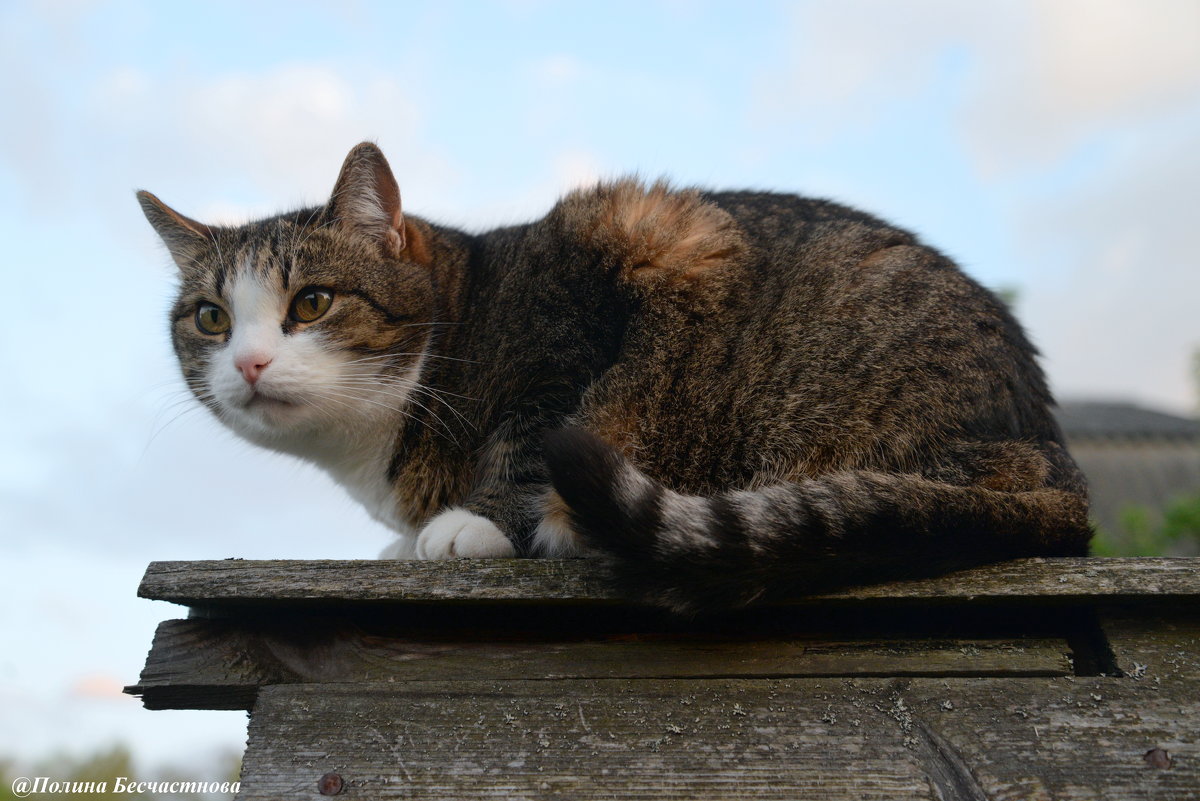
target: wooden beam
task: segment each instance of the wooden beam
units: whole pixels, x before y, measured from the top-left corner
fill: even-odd
[[[283,560],[269,561],[222,560],[150,563],[139,589],[139,596],[199,607],[227,605],[286,605],[410,603],[493,604],[497,603],[620,604],[623,597],[596,575],[596,566],[587,560],[320,561]],[[845,589],[797,599],[796,603],[917,601],[935,603],[971,601],[1115,601],[1175,597],[1200,598],[1200,558],[1060,558],[1017,560],[921,580],[893,582]]]
[[[1200,719],[1200,683],[1180,679],[1169,693],[1151,683],[1108,678],[1020,679],[964,679],[621,680],[287,685],[264,688],[251,718],[239,799],[317,799],[318,778],[336,773],[348,797],[380,799],[497,799],[501,798],[654,799],[738,798],[885,801],[1016,798],[1152,800],[1193,798],[1200,783],[1200,748],[1194,723]]]
[[[858,640],[797,636],[763,638],[650,635],[567,640],[492,638],[478,632],[468,632],[465,639],[386,635],[345,620],[321,619],[296,622],[246,623],[222,620],[177,620],[160,623],[140,681],[130,692],[141,696],[146,708],[250,709],[261,686],[286,683],[314,683],[512,680],[703,678],[729,677],[764,678],[815,676],[953,676],[1066,676],[1073,672],[1066,640],[1050,638],[866,638]]]

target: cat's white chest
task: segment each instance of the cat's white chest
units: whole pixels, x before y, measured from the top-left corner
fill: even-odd
[[[388,454],[382,453],[344,461],[326,466],[330,474],[375,519],[403,539],[413,541],[415,533],[403,516],[398,506],[392,483],[387,477]]]

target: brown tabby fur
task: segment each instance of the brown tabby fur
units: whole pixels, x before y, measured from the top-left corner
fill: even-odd
[[[257,253],[256,269],[293,291],[309,284],[334,287],[340,302],[320,326],[342,347],[367,353],[428,354],[419,381],[441,394],[395,430],[377,432],[393,441],[387,473],[401,517],[416,529],[447,506],[459,506],[494,521],[526,556],[541,516],[574,534],[635,597],[683,610],[728,606],[850,582],[923,574],[1014,556],[1084,554],[1089,536],[1085,485],[1048,410],[1052,402],[1030,344],[1003,304],[911,234],[842,205],[783,194],[684,190],[628,179],[570,193],[538,222],[471,235],[401,214],[397,195],[380,232],[348,205],[385,195],[390,172],[378,148],[364,143],[351,152],[330,204],[236,228],[212,228],[181,217],[147,194],[142,205],[182,266],[182,288],[172,316],[174,339],[185,376],[194,384],[212,347],[191,324],[197,302],[220,297],[234,253]]]

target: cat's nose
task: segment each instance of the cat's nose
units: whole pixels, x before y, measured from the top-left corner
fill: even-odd
[[[242,374],[246,382],[252,386],[256,384],[262,373],[272,361],[269,357],[259,354],[252,353],[239,358],[235,362],[235,366]]]

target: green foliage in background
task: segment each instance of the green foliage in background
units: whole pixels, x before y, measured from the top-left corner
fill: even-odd
[[[231,797],[217,794],[182,793],[167,795],[157,795],[114,791],[116,777],[125,777],[132,782],[147,781],[191,781],[210,782],[237,781],[240,771],[240,756],[231,754],[214,776],[197,776],[191,771],[167,768],[149,773],[142,772],[136,765],[130,750],[125,745],[116,745],[81,758],[63,755],[38,760],[32,767],[19,766],[12,760],[0,757],[0,801],[15,801],[20,797],[13,793],[13,781],[19,777],[44,777],[57,782],[107,782],[107,793],[38,793],[29,795],[28,799],[140,799],[164,801],[214,801]]]
[[[1093,544],[1093,553],[1099,556],[1159,556],[1173,554],[1192,554],[1200,551],[1200,492],[1178,498],[1159,513],[1145,506],[1131,505],[1122,510],[1120,528],[1114,532],[1099,529]]]
[[[19,776],[33,777],[44,776],[56,782],[107,782],[109,792],[103,793],[71,794],[55,793],[35,793],[28,797],[40,799],[64,799],[82,797],[93,799],[146,799],[145,794],[113,793],[114,778],[120,776],[131,777],[136,776],[131,753],[125,746],[118,745],[82,758],[76,758],[64,756],[41,760],[33,768],[18,771],[10,760],[0,764],[0,773],[3,782],[0,786],[0,801],[19,798],[13,792],[12,782]]]

